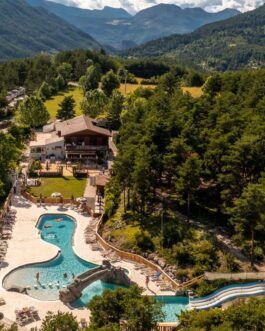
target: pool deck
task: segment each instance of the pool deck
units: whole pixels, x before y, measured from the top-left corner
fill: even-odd
[[[56,312],[58,311],[67,312],[71,312],[79,319],[84,318],[89,322],[89,310],[85,308],[77,309],[71,309],[59,301],[40,301],[23,294],[12,292],[7,292],[2,286],[2,282],[7,273],[20,266],[27,264],[48,261],[54,258],[58,252],[58,247],[52,245],[42,240],[41,239],[36,224],[40,216],[46,213],[65,214],[73,217],[77,221],[77,225],[73,242],[74,249],[77,255],[90,262],[97,264],[102,264],[103,258],[99,251],[92,251],[91,246],[85,243],[84,234],[86,228],[91,220],[91,218],[83,216],[70,209],[63,210],[56,206],[40,207],[17,195],[13,197],[12,208],[17,210],[16,222],[13,228],[12,237],[8,242],[8,248],[3,267],[0,270],[0,297],[5,298],[6,304],[0,307],[0,311],[4,313],[5,317],[15,322],[15,309],[19,309],[29,306],[35,306],[39,313],[40,318],[43,319],[48,311]],[[145,290],[144,294],[152,295],[152,291],[158,295],[173,295],[173,292],[161,292],[154,282],[150,281],[149,285],[150,291],[146,289],[145,276],[135,269],[135,265],[127,261],[121,261],[114,266],[120,266],[129,270],[129,275],[132,281],[136,283]],[[27,325],[26,329],[40,326],[41,321]]]

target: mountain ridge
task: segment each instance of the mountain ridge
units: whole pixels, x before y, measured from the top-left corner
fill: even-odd
[[[184,35],[174,34],[168,37],[158,39],[132,49],[125,51],[122,55],[141,57],[154,57],[161,56],[176,60],[182,63],[196,66],[208,70],[218,70],[222,71],[229,70],[233,70],[248,67],[257,67],[265,65],[265,36],[264,32],[265,20],[265,4],[255,10],[235,16],[226,20],[205,25],[197,29],[192,33]]]
[[[160,4],[143,10],[132,16],[122,9],[118,9],[106,7],[102,10],[88,10],[75,7],[71,7],[45,0],[26,0],[33,6],[40,6],[59,16],[70,23],[83,31],[88,33],[103,45],[109,45],[114,48],[119,49],[132,46],[175,33],[188,33],[194,30],[198,27],[208,23],[236,15],[239,12],[234,10],[222,11],[219,13],[209,13],[202,9],[194,8],[189,8],[183,9],[175,5],[165,4]],[[112,14],[107,17],[106,14],[108,11]]]
[[[41,52],[53,53],[61,50],[65,50],[73,48],[98,48],[102,47],[92,37],[54,15],[41,8],[34,8],[29,5],[23,0],[1,0],[0,5],[0,57],[1,61],[17,58],[28,57]]]

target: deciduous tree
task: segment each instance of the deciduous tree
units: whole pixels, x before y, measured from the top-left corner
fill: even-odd
[[[120,82],[118,77],[111,69],[106,75],[102,77],[102,89],[109,98],[114,90],[119,88],[120,84]]]
[[[44,104],[40,98],[32,96],[28,98],[20,104],[19,109],[19,111],[20,119],[22,123],[31,127],[36,128],[40,127],[46,124],[50,117],[48,112]]]

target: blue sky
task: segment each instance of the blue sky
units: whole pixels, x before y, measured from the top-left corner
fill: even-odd
[[[72,5],[77,6],[82,8],[95,9],[99,9],[105,6],[110,6],[119,8],[123,8],[132,13],[134,13],[148,7],[161,3],[169,3],[178,5],[184,7],[201,7],[208,11],[212,12],[219,11],[226,8],[232,8],[237,9],[244,12],[250,10],[254,9],[264,3],[264,0],[50,0],[52,1],[68,5]]]

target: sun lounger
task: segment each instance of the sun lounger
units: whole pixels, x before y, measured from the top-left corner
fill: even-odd
[[[0,298],[0,306],[7,304],[6,303],[4,299],[2,298]]]

